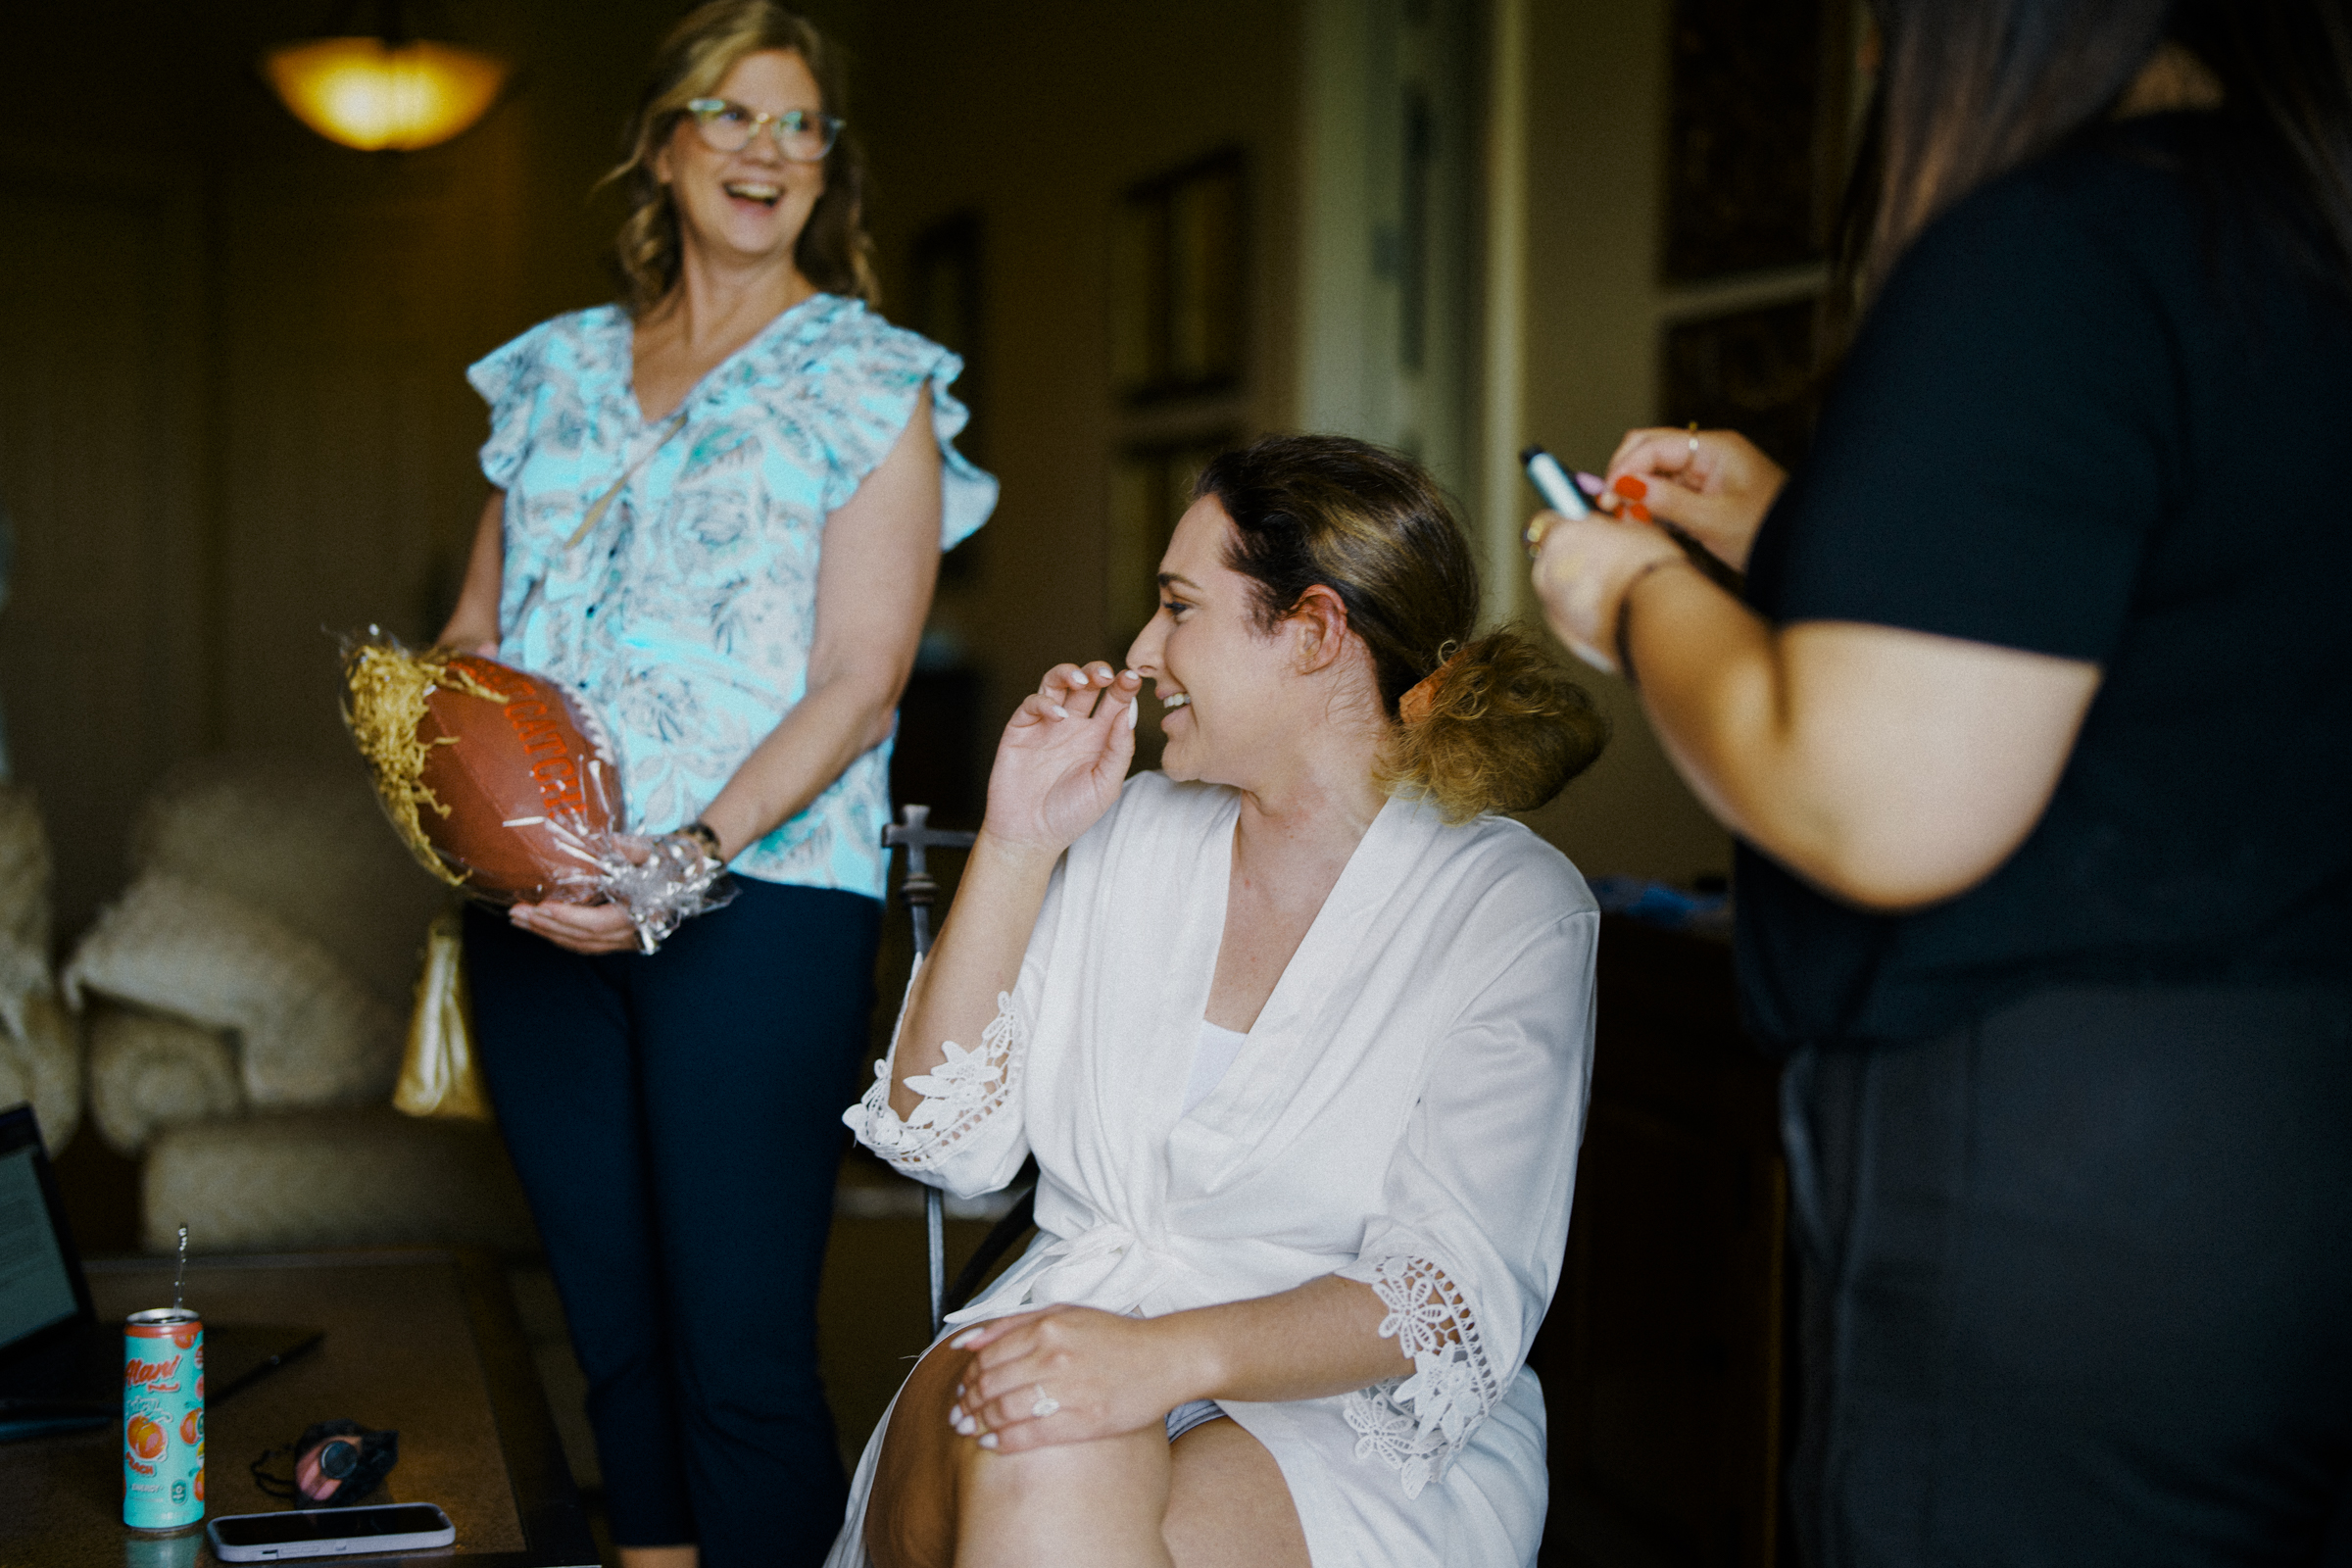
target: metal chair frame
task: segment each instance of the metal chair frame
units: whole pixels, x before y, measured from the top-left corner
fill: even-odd
[[[923,1184],[928,1265],[930,1329],[935,1338],[951,1305],[960,1305],[975,1292],[987,1270],[1033,1222],[1034,1187],[1021,1194],[974,1253],[950,1291],[945,1270],[944,1197],[939,1188]],[[928,868],[927,852],[942,849],[968,850],[976,840],[973,832],[929,827],[927,805],[903,806],[901,823],[886,826],[881,837],[885,850],[906,849],[908,861],[900,889],[909,914],[916,963],[928,956],[933,940],[933,915],[941,890]]]

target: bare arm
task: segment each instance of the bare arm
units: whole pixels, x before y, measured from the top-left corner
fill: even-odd
[[[987,814],[940,938],[910,991],[893,1058],[891,1109],[902,1118],[912,1114],[921,1100],[905,1082],[941,1064],[947,1040],[974,1047],[997,1011],[997,997],[1012,990],[1055,864],[1063,851],[1115,802],[1133,751],[1134,707],[1141,690],[1141,678],[1100,662],[1056,665],[1008,721],[991,775]]]
[[[1088,1308],[1060,1306],[990,1321],[956,1338],[956,1347],[973,1351],[956,1415],[958,1431],[982,1433],[982,1445],[1008,1452],[1109,1436],[1146,1427],[1176,1406],[1199,1397],[1277,1402],[1342,1394],[1413,1370],[1399,1337],[1383,1339],[1379,1331],[1387,1310],[1370,1285],[1326,1275],[1277,1295],[1148,1318],[1133,1318]],[[1058,1407],[1039,1417],[1038,1393],[1048,1391]]]
[[[925,399],[882,464],[826,521],[819,564],[815,624],[805,696],[750,756],[702,813],[729,858],[805,808],[860,755],[888,737],[897,704],[909,674],[936,581],[941,524],[941,460]]]
[[[1536,566],[1537,589],[1554,630],[1586,657],[1618,646],[1620,618],[1650,721],[1686,780],[1726,825],[1819,887],[1861,906],[1887,910],[1911,909],[1957,895],[1991,873],[2021,843],[2046,808],[2101,676],[2096,664],[1878,625],[1814,621],[1777,628],[1700,575],[1653,529],[1597,516],[1552,522]],[[1671,518],[1674,495],[1652,491],[1651,510]]]
[[[481,652],[494,651],[500,639],[499,610],[503,584],[503,538],[504,491],[493,490],[485,505],[477,524],[458,604],[435,640],[436,645]]]

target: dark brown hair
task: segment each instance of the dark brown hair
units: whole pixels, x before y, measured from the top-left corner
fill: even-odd
[[[624,160],[602,181],[621,183],[631,206],[614,242],[612,261],[628,311],[639,316],[664,298],[677,281],[681,259],[678,221],[670,191],[655,174],[653,164],[694,99],[710,96],[740,59],[770,49],[798,54],[817,82],[823,112],[844,116],[846,98],[840,55],[807,20],[769,0],[710,0],[687,13],[658,46],[639,106],[623,133]],[[825,185],[796,244],[794,258],[800,272],[820,290],[876,303],[880,295],[871,260],[873,246],[863,226],[864,167],[858,143],[846,128],[823,163]]]
[[[1875,0],[1883,64],[1840,223],[1832,315],[1851,318],[1873,299],[1904,250],[1934,219],[1972,190],[2048,151],[2108,115],[2168,34],[2192,52],[2220,80],[2230,121],[2250,134],[2234,139],[2234,156],[2275,163],[2296,211],[2265,215],[2271,225],[2296,231],[2319,220],[2324,270],[2352,285],[2352,29],[2342,0]]]
[[[1481,599],[1474,557],[1446,495],[1417,464],[1368,443],[1335,435],[1271,436],[1211,461],[1196,484],[1195,497],[1215,497],[1233,523],[1227,564],[1256,584],[1258,623],[1271,631],[1319,584],[1335,592],[1371,656],[1381,703],[1394,727],[1379,774],[1384,789],[1429,798],[1450,821],[1485,812],[1528,810],[1546,802],[1598,756],[1608,736],[1608,723],[1564,670],[1532,641],[1508,629],[1473,637]],[[1398,717],[1399,699],[1443,667],[1427,712],[1415,723]]]

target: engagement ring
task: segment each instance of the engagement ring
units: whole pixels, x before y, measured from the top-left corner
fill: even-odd
[[[1043,1390],[1042,1386],[1037,1386],[1036,1397],[1031,1408],[1032,1416],[1039,1419],[1049,1417],[1060,1409],[1060,1403]]]

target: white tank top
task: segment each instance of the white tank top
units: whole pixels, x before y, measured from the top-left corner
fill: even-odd
[[[1247,1034],[1224,1029],[1203,1018],[1182,1111],[1187,1115],[1211,1094],[1239,1054],[1248,1038]]]

